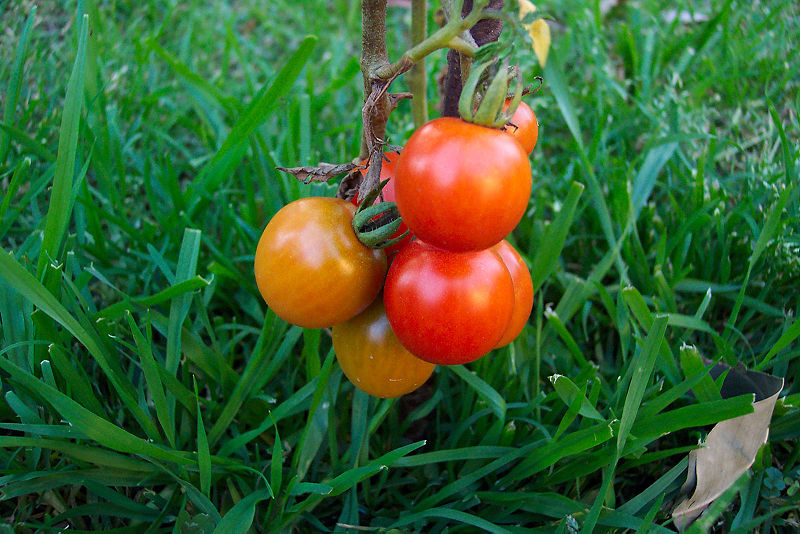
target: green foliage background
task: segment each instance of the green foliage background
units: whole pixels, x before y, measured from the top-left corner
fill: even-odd
[[[301,196],[334,194],[336,184],[302,185],[274,167],[349,161],[357,155],[360,135],[359,2],[108,1],[48,2],[0,1],[0,244],[0,383],[0,531],[203,532],[377,530],[436,532],[672,531],[669,515],[686,474],[686,455],[717,421],[750,412],[751,397],[722,398],[698,356],[787,377],[768,440],[752,469],[695,527],[727,532],[790,531],[797,526],[800,425],[796,312],[800,301],[798,142],[800,10],[794,2],[622,2],[605,13],[598,2],[542,2],[538,6],[553,22],[554,47],[544,72],[520,42],[523,73],[544,76],[544,87],[529,100],[541,123],[540,141],[532,156],[534,188],[528,213],[512,239],[530,262],[538,290],[531,322],[517,342],[466,367],[439,368],[423,390],[397,400],[376,400],[354,390],[336,365],[328,333],[288,326],[264,308],[252,278],[253,251],[263,225],[282,205]],[[390,7],[388,42],[392,59],[407,47],[409,10]],[[406,102],[389,119],[390,142],[400,144],[413,130]],[[426,63],[433,81],[446,64],[441,51]],[[431,82],[428,92],[434,117],[438,88]]]

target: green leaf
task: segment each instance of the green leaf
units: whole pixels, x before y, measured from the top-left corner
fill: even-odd
[[[681,366],[687,378],[701,372],[706,371],[705,375],[692,390],[698,400],[702,402],[708,402],[722,400],[719,390],[711,376],[707,372],[706,366],[702,360],[699,351],[694,347],[686,346],[681,348],[680,353],[680,358]]]
[[[389,528],[394,529],[410,525],[423,519],[430,518],[438,518],[449,519],[479,529],[479,531],[488,532],[494,534],[511,534],[511,531],[477,516],[451,508],[439,507],[427,509],[423,511],[410,514],[404,514],[402,518],[391,525]]]
[[[152,353],[149,313],[146,318],[148,337],[144,336],[134,320],[132,315],[128,312],[127,316],[128,324],[137,347],[140,361],[149,393],[153,399],[158,420],[167,438],[168,443],[173,447],[175,446],[175,438],[174,429],[170,421],[167,400],[157,364]]]
[[[482,398],[486,400],[492,410],[501,421],[505,421],[506,411],[506,404],[504,399],[497,391],[471,371],[462,365],[454,365],[449,368],[478,393]]]
[[[201,197],[212,194],[224,179],[228,177],[241,162],[249,145],[248,139],[258,126],[281,105],[282,99],[287,96],[300,72],[311,55],[317,40],[315,36],[306,36],[298,49],[287,61],[269,86],[262,89],[240,116],[217,152],[210,161],[206,164],[187,190],[184,197],[188,207],[188,213],[190,217],[199,206]]]
[[[617,450],[621,451],[624,446],[638,413],[645,391],[649,383],[660,347],[663,341],[667,325],[667,318],[663,316],[656,316],[641,350],[634,358],[631,363],[633,373],[624,404],[617,440]]]
[[[665,412],[660,414],[638,419],[630,432],[639,437],[660,436],[686,428],[690,428],[713,424],[735,417],[748,414],[753,412],[753,394],[738,396],[723,400],[692,405]]]
[[[549,224],[541,241],[541,245],[532,261],[531,274],[534,291],[538,290],[546,279],[553,273],[557,266],[559,258],[577,210],[578,203],[584,189],[583,185],[577,182],[572,182],[566,197],[555,219]]]
[[[800,321],[795,320],[783,333],[768,352],[762,359],[756,367],[756,370],[763,370],[776,354],[790,345],[800,334]]]
[[[117,361],[108,359],[96,332],[90,330],[69,313],[65,307],[34,277],[29,273],[6,250],[0,249],[0,277],[25,298],[64,327],[80,342],[84,345],[106,375],[126,407],[147,433],[155,439],[158,435],[157,428],[136,402],[130,383],[124,376]]]
[[[65,349],[57,345],[50,345],[49,350],[50,358],[57,371],[62,377],[71,390],[74,398],[83,406],[104,419],[108,420],[109,418],[100,402],[95,394],[93,389],[85,372],[79,367],[80,365],[76,358],[66,354]]]
[[[285,336],[276,351],[272,352],[267,341],[270,325],[265,323],[258,342],[254,356],[250,358],[241,377],[209,433],[209,442],[214,445],[227,430],[234,418],[257,384],[267,372],[264,367],[279,362],[283,362],[297,343],[302,332],[302,328],[292,327]]]
[[[11,126],[15,125],[15,113],[19,101],[24,68],[31,37],[31,30],[35,19],[37,7],[34,5],[31,9],[30,13],[25,23],[18,42],[11,74],[5,93],[5,104],[3,112],[3,123]],[[9,132],[4,130],[0,134],[0,166],[5,164],[10,146],[10,137]],[[0,220],[2,215],[0,212]]]
[[[172,374],[176,373],[180,356],[181,342],[181,328],[189,311],[191,303],[191,295],[183,294],[171,300],[167,338],[166,360],[165,369]],[[187,228],[184,233],[177,263],[175,283],[179,283],[189,280],[195,276],[202,234],[199,230]]]
[[[600,421],[605,421],[605,419],[585,397],[578,386],[573,383],[568,377],[561,375],[553,375],[550,379],[559,397],[569,406],[574,402],[577,397],[582,397],[582,403],[578,413],[582,416]]]
[[[0,367],[28,389],[42,396],[75,428],[98,443],[115,451],[136,454],[178,464],[185,465],[193,463],[172,451],[157,446],[147,441],[137,437],[123,429],[99,417],[65,395],[59,391],[45,384],[4,358],[0,358]]]
[[[207,497],[210,497],[211,479],[211,462],[208,439],[206,433],[203,421],[199,398],[197,383],[196,379],[193,379],[197,410],[197,458],[201,492]]]
[[[514,447],[496,446],[472,446],[456,449],[450,449],[418,454],[400,459],[395,465],[398,467],[411,467],[422,466],[436,463],[462,461],[480,459],[497,459],[514,451]]]
[[[633,218],[634,220],[638,219],[638,215],[650,196],[654,188],[659,174],[666,162],[672,157],[679,144],[674,142],[656,146],[649,151],[639,171],[634,179],[631,200],[632,207],[634,211]]]
[[[69,79],[59,135],[59,146],[49,205],[43,238],[37,266],[37,276],[41,278],[48,263],[52,261],[58,262],[60,258],[60,250],[63,243],[67,226],[71,216],[72,207],[71,196],[73,185],[75,164],[84,91],[84,81],[88,32],[88,16],[84,16],[80,24],[78,49],[72,72]]]

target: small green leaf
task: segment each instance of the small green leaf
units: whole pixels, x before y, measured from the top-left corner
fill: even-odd
[[[501,421],[505,421],[506,411],[506,404],[504,399],[497,391],[471,371],[462,365],[454,365],[449,367],[450,369],[476,391],[480,396],[486,400],[494,413]]]

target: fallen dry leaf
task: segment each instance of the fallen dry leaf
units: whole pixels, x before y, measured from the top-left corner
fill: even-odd
[[[687,494],[693,490],[692,496],[679,503],[672,513],[674,523],[680,532],[689,526],[753,464],[758,450],[767,440],[772,413],[783,385],[783,379],[759,372],[731,368],[723,364],[717,364],[709,373],[716,377],[727,371],[721,391],[723,399],[749,393],[755,395],[754,412],[716,424],[708,435],[703,447],[690,452],[687,479],[682,488],[682,493]]]

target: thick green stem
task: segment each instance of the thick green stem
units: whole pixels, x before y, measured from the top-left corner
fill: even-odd
[[[407,82],[413,96],[411,104],[414,124],[417,129],[428,121],[427,106],[427,98],[426,91],[427,83],[425,67],[425,58],[423,57],[417,61],[409,73]],[[427,34],[427,0],[412,0],[411,30],[412,46],[415,46],[424,41]]]

